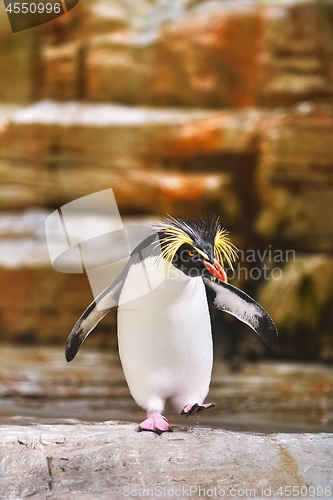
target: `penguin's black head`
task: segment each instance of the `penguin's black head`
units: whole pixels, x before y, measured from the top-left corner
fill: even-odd
[[[161,257],[170,262],[185,274],[192,277],[200,276],[215,277],[222,281],[227,281],[227,277],[223,267],[224,260],[230,268],[236,256],[236,249],[232,243],[228,239],[226,231],[221,228],[219,218],[217,215],[212,215],[206,219],[198,219],[180,220],[170,217],[163,220],[160,226],[159,235],[161,245],[162,253]]]

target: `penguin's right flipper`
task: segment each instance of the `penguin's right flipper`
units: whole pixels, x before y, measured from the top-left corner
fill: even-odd
[[[116,280],[99,295],[87,308],[74,326],[67,340],[65,350],[65,355],[68,362],[72,361],[76,355],[81,345],[89,334],[99,322],[113,307],[117,306],[122,288],[128,271],[126,267]]]
[[[158,249],[156,246],[157,236],[155,232],[140,243],[136,247],[131,254],[130,258],[123,270],[113,283],[102,292],[88,307],[76,323],[68,337],[66,344],[65,351],[66,360],[69,362],[73,360],[82,344],[89,334],[108,312],[114,307],[118,305],[121,292],[131,266],[136,264],[143,259],[143,255],[158,256]]]

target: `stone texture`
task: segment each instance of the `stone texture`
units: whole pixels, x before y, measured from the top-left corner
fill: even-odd
[[[117,33],[93,37],[88,45],[86,62],[87,80],[86,98],[95,101],[114,101],[133,104],[216,106],[241,106],[252,105],[255,101],[259,70],[258,52],[262,35],[262,24],[259,16],[251,10],[224,12],[221,5],[214,12],[200,8],[171,22],[160,25],[157,32],[129,33]]]
[[[0,10],[0,66],[1,70],[0,87],[0,103],[28,103],[35,99],[40,91],[38,83],[38,68],[36,55],[38,42],[40,34],[40,29],[29,30],[13,35],[9,21],[4,6]]]
[[[95,330],[84,343],[74,361],[67,364],[64,354],[64,345],[58,346],[35,345],[29,346],[0,345],[0,425],[26,425],[38,423],[53,423],[60,418],[80,419],[89,422],[100,422],[106,420],[124,420],[137,423],[143,420],[144,412],[132,398],[125,380],[117,351],[109,347],[97,350],[94,346],[99,335]],[[215,402],[215,408],[188,418],[178,414],[168,401],[165,413],[171,425],[186,427],[206,427],[229,430],[266,433],[289,432],[333,432],[333,373],[331,367],[325,364],[276,361],[245,362],[235,370],[231,364],[221,360],[215,345],[214,363],[209,393],[206,400]],[[104,335],[112,339],[112,331],[106,331]],[[246,336],[250,339],[252,332],[248,331]]]
[[[79,46],[77,42],[72,42],[67,44],[52,46],[47,46],[42,49],[42,59],[44,63],[43,72],[44,70],[43,91],[44,96],[57,100],[68,100],[80,97],[79,81],[80,69],[80,61]]]
[[[1,295],[1,316],[2,320],[1,341],[21,342],[54,343],[64,342],[78,318],[93,299],[93,297],[86,274],[68,274],[58,273],[51,268],[41,268],[37,270],[24,268],[16,269],[0,269]],[[110,335],[102,341],[114,346],[117,338],[111,334],[116,332],[116,313],[111,312],[96,333],[108,331]],[[101,342],[97,335],[96,340],[97,344]]]
[[[0,106],[0,210],[13,211],[34,207],[56,207],[90,193],[113,186],[121,214],[168,212],[180,216],[198,216],[210,211],[221,213],[224,226],[236,233],[234,241],[241,248],[259,248],[270,243],[277,248],[290,248],[304,252],[331,252],[333,248],[332,192],[333,128],[331,99],[333,79],[332,2],[290,0],[273,2],[250,0],[239,2],[220,0],[214,1],[142,0],[135,2],[87,0],[78,4],[70,13],[44,26],[13,35],[4,8],[0,13],[0,103],[8,103]],[[32,301],[36,288],[46,289],[55,272],[43,269],[48,257],[40,240],[27,231],[1,240],[0,251],[6,254],[1,271],[4,286],[8,286],[13,307],[4,296],[4,338],[52,339],[65,337],[76,313],[62,327],[55,317],[63,311],[50,306],[63,293],[62,285],[74,294],[77,286],[83,287],[82,277],[59,279],[45,310],[42,294]],[[323,287],[327,293],[320,302],[321,314],[310,308],[314,315],[307,326],[328,348],[317,348],[321,359],[330,359],[330,329],[326,318],[330,295],[329,287]],[[302,297],[294,297],[295,314],[289,314],[287,304],[280,326],[288,331],[287,315],[299,333],[304,325]],[[302,291],[304,268],[294,267],[295,276],[291,290]],[[244,283],[245,288],[255,295],[257,286]],[[16,104],[36,103],[20,110]],[[292,351],[297,355],[297,341]]]
[[[152,3],[147,0],[125,4],[117,0],[107,1],[89,0],[49,24],[12,35],[4,8],[0,18],[1,39],[0,62],[3,76],[0,85],[0,101],[20,103],[45,98],[61,100],[82,99],[97,102],[116,102],[136,105],[226,107],[267,106],[286,105],[308,99],[333,95],[333,51],[332,4],[328,2],[290,0],[271,3],[247,0],[241,2],[209,1],[171,1],[166,4],[161,0]]]
[[[271,488],[271,498],[281,498],[277,494],[280,487],[289,485],[302,487],[321,486],[332,488],[331,465],[333,457],[332,434],[276,434],[264,436],[205,429],[175,429],[174,433],[158,436],[148,433],[136,433],[134,424],[106,422],[101,424],[63,423],[56,425],[36,425],[31,427],[5,426],[0,428],[2,463],[1,496],[7,500],[14,500],[33,496],[37,499],[77,498],[117,499],[129,490],[147,490],[157,487],[176,490],[184,497],[183,488],[188,490],[192,485],[191,498],[200,498],[199,486],[206,490],[211,488],[224,489],[229,496],[245,496],[239,490],[255,489],[255,496],[262,497],[262,488]],[[252,491],[246,497],[254,496]]]
[[[262,53],[262,74],[260,98],[260,103],[271,106],[285,105],[308,99],[332,95],[333,88],[332,67],[333,58],[332,41],[333,34],[332,25],[332,4],[328,2],[297,2],[290,2],[288,6],[278,2],[271,6],[268,5],[265,11],[266,24],[265,37]]]
[[[277,348],[277,355],[288,357],[300,356],[304,359],[310,359],[315,356],[324,361],[332,361],[333,357],[332,329],[333,279],[333,257],[322,254],[306,255],[299,255],[284,266],[281,278],[277,280],[271,279],[264,284],[258,296],[258,300],[263,307],[269,310],[279,330],[280,338]]]
[[[226,223],[233,224],[240,218],[240,206],[231,175],[221,164],[210,168],[209,161],[205,162],[205,156],[227,153],[245,154],[252,150],[253,134],[258,123],[259,114],[255,112],[228,113],[207,111],[158,110],[106,105],[61,104],[41,102],[13,114],[0,133],[0,159],[1,207],[5,209],[35,205],[60,205],[89,193],[112,187],[121,213],[159,213],[171,212],[186,216],[190,211],[193,216],[202,214],[206,210],[213,209],[224,214]],[[202,154],[206,168],[181,172],[179,161],[189,159]]]
[[[162,110],[106,105],[58,104],[45,101],[21,110],[3,112],[4,119],[0,135],[0,179],[1,205],[2,209],[49,205],[57,206],[95,191],[113,187],[121,213],[173,213],[180,216],[197,216],[212,209],[222,214],[224,223],[230,229],[250,228],[256,218],[255,229],[260,237],[298,250],[317,251],[329,251],[333,248],[332,191],[331,167],[333,160],[332,140],[333,122],[332,106],[328,104],[317,105],[306,103],[272,112],[259,112]]]
[[[272,5],[256,1],[232,2],[217,1],[181,2],[170,1],[166,7],[162,1],[151,3],[141,0],[137,6],[125,6],[114,0],[110,2],[90,2],[76,12],[77,20],[68,36],[65,28],[61,37],[50,37],[41,58],[45,81],[43,95],[47,97],[65,99],[68,94],[97,102],[116,102],[140,105],[176,106],[239,107],[261,105],[286,105],[306,99],[333,95],[332,6],[329,2],[303,1],[276,2]],[[63,73],[64,65],[71,60],[70,83]],[[76,49],[71,45],[74,37]]]
[[[301,249],[311,251],[330,251],[333,247],[333,201],[332,180],[333,146],[332,138],[333,122],[333,109],[331,105],[315,105],[305,103],[294,108],[277,112],[263,122],[261,149],[262,153],[258,166],[256,183],[261,207],[261,211],[257,220],[256,229],[261,236],[271,240],[276,238],[295,249]]]

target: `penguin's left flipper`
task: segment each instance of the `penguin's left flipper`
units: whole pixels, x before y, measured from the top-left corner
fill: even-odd
[[[268,314],[257,302],[244,292],[228,283],[220,281],[214,282],[206,278],[203,278],[206,288],[209,305],[226,312],[234,316],[241,321],[251,327],[268,346],[273,348],[278,340],[278,334],[277,329],[273,321]]]

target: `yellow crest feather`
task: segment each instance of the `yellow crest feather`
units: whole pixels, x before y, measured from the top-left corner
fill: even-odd
[[[190,224],[191,221],[179,221],[170,216],[163,220],[158,224],[157,228],[163,232],[163,236],[160,240],[161,252],[156,262],[163,260],[171,264],[175,255],[179,248],[184,244],[190,245],[195,249],[208,261],[209,258],[203,250],[199,249],[195,246],[196,236],[196,231],[198,231],[201,238],[211,239],[215,232],[214,241],[214,253],[216,258],[223,267],[224,260],[230,268],[233,269],[232,262],[236,260],[237,256],[237,247],[231,243],[228,237],[228,232],[220,227],[218,219],[206,222],[200,219],[199,225]],[[205,233],[206,226],[202,224],[207,224],[209,230]],[[214,233],[210,232],[214,226],[215,224]],[[191,232],[193,235],[193,240],[190,236]],[[184,229],[180,226],[183,225]]]
[[[171,263],[178,249],[185,243],[189,244],[193,246],[193,242],[189,235],[187,234],[179,228],[167,224],[162,228],[166,236],[162,238],[160,242],[162,249],[162,251],[158,259],[159,260],[165,259],[166,261]]]
[[[216,257],[220,264],[223,265],[224,258],[231,269],[233,269],[232,262],[236,261],[237,255],[237,248],[230,241],[228,237],[228,232],[223,229],[219,226],[218,226],[214,240],[214,249]]]

